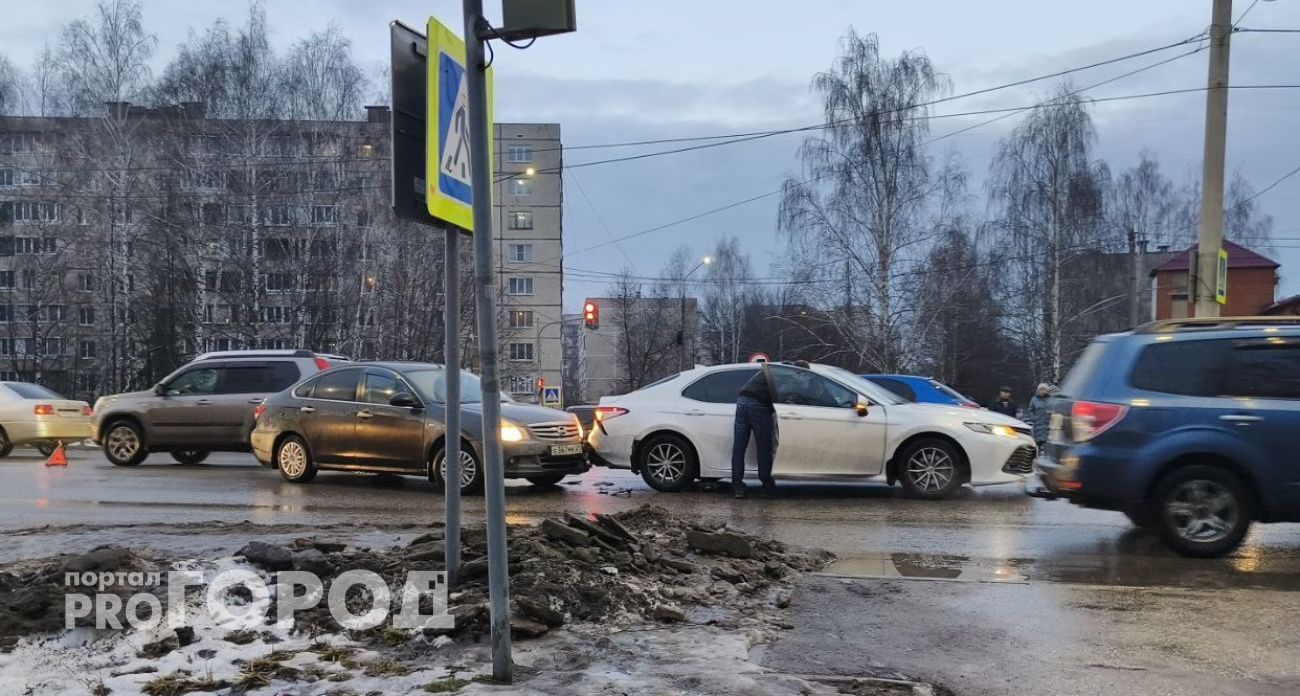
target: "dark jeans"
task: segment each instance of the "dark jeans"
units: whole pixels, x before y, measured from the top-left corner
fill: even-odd
[[[736,488],[743,485],[745,466],[745,457],[751,433],[756,443],[759,477],[765,488],[773,486],[772,473],[774,451],[773,447],[774,413],[757,401],[743,397],[738,401],[734,425],[734,436],[732,456],[732,483]]]

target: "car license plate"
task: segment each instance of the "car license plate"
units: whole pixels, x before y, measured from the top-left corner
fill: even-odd
[[[572,444],[570,445],[556,445],[551,447],[550,452],[551,456],[569,456],[582,454],[583,448],[581,444]]]

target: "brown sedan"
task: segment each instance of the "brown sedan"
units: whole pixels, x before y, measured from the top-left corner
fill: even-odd
[[[258,409],[250,443],[258,460],[291,482],[310,482],[319,470],[357,471],[427,476],[437,489],[443,488],[445,427],[445,370],[441,365],[421,363],[365,363],[338,367],[321,373],[270,398]],[[506,478],[523,478],[537,485],[554,485],[568,475],[585,473],[589,467],[582,445],[582,427],[572,414],[540,406],[503,402],[501,427]],[[484,480],[481,453],[480,383],[476,375],[461,372],[462,416],[461,491],[469,494],[481,491]]]

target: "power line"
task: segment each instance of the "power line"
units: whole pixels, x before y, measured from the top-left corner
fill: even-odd
[[[1241,15],[1233,22],[1232,27],[1234,29],[1246,18],[1259,2],[1259,0],[1253,0],[1251,3]]]
[[[635,267],[635,264],[626,252],[621,244],[616,240],[615,236],[589,197],[578,179],[576,174],[572,172],[567,172],[570,178],[577,187],[580,194],[604,231],[609,238],[614,242],[620,253],[625,259],[629,265]]]

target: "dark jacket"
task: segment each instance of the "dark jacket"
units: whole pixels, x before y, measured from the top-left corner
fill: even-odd
[[[769,383],[767,378],[768,370],[759,370],[741,389],[738,396],[752,399],[758,402],[769,410],[773,410],[772,394],[775,390]]]
[[[993,401],[988,407],[989,410],[1009,416],[1013,418],[1017,417],[1018,407],[1014,401]]]

